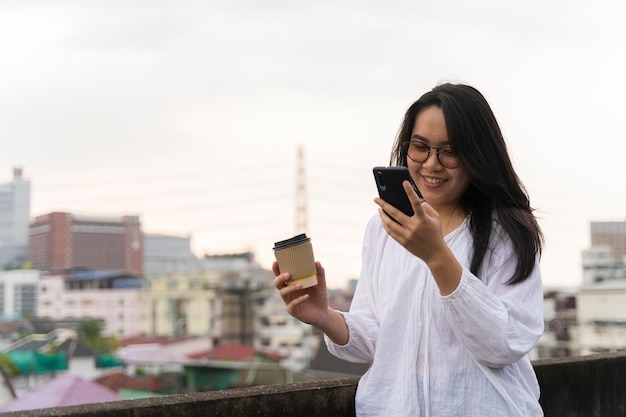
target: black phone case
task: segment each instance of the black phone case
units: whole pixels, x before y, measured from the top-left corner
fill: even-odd
[[[395,167],[381,167],[373,167],[373,172],[380,198],[384,200],[409,216],[413,216],[414,212],[411,204],[402,185],[404,180],[408,180],[416,191],[421,200],[422,198],[421,194],[415,185],[406,167],[401,166]]]

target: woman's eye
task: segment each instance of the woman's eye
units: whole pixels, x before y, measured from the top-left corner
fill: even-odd
[[[421,143],[414,143],[412,144],[415,149],[421,152],[427,152],[429,149],[430,148],[426,145]]]

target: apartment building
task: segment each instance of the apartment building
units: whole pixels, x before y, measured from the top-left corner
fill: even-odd
[[[2,319],[17,319],[23,317],[31,317],[36,315],[37,311],[37,288],[40,277],[40,272],[36,270],[10,270],[8,271],[0,271],[0,315]]]
[[[142,333],[142,317],[141,296],[145,282],[141,276],[118,270],[109,271],[85,271],[74,273],[43,276],[39,281],[38,290],[38,314],[39,318],[56,319],[99,319],[104,321],[103,334],[107,336],[132,337]]]
[[[175,334],[203,335],[211,333],[223,343],[252,343],[250,338],[253,308],[251,294],[270,287],[273,281],[273,273],[260,267],[256,262],[250,260],[251,255],[246,253],[218,257],[203,260],[204,269],[155,274],[148,274],[146,290],[143,296],[146,322],[144,329],[146,333],[158,335]]]
[[[96,270],[121,270],[137,274],[143,273],[143,233],[139,216],[88,216],[62,212],[53,212],[35,217],[30,226],[29,247],[29,259],[33,267],[37,269],[54,272],[75,268],[86,268]]]
[[[146,282],[146,287],[141,296],[141,303],[143,311],[142,330],[144,334],[158,336],[179,335],[202,336],[211,334],[217,337],[221,336],[221,323],[219,319],[221,315],[221,304],[217,296],[217,289],[222,278],[222,273],[218,270],[211,271],[186,271],[156,274],[148,274]]]
[[[626,311],[623,307],[626,303],[626,221],[590,222],[591,247],[583,252],[583,284],[576,294],[576,338],[574,338],[577,353],[582,354],[601,352],[614,352],[626,349]]]

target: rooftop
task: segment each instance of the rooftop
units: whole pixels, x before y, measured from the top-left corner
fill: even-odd
[[[54,416],[77,417],[137,417],[166,416],[189,417],[193,416],[212,417],[282,416],[299,417],[354,417],[354,396],[359,377],[292,384],[270,385],[226,390],[163,396],[163,397],[115,401],[92,404],[5,413],[2,417],[45,417]],[[594,417],[623,416],[626,409],[626,379],[623,374],[626,367],[626,352],[615,354],[603,354],[569,358],[540,360],[533,363],[541,388],[541,403],[546,417]]]

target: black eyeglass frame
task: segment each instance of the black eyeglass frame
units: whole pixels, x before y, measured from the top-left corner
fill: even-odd
[[[417,163],[423,163],[427,161],[430,156],[431,150],[435,150],[437,160],[444,168],[451,169],[457,168],[461,163],[461,161],[457,154],[456,156],[457,162],[454,166],[448,166],[441,161],[440,156],[440,151],[443,149],[449,149],[456,154],[456,152],[452,146],[432,147],[421,141],[417,140],[409,140],[404,144],[405,150],[405,156],[413,161]],[[412,143],[417,143],[423,146],[427,149],[426,157],[421,161],[415,159],[409,156],[409,148]]]

